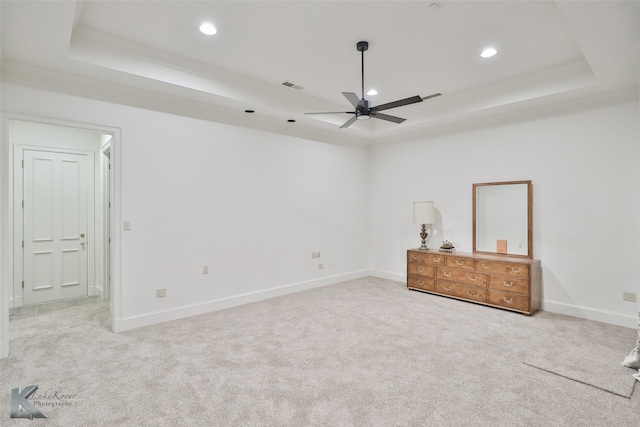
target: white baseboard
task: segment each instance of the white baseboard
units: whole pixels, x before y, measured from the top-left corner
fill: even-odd
[[[569,304],[561,303],[553,301],[542,301],[542,305],[541,309],[544,311],[597,321],[614,325],[636,329],[638,324],[638,320],[637,316],[632,316],[585,307]]]
[[[370,270],[369,275],[380,278],[391,280],[398,282],[406,282],[406,275],[398,274],[396,273],[379,270]]]
[[[234,296],[185,306],[178,307],[167,310],[116,319],[114,323],[114,332],[120,332],[169,321],[212,312],[272,298],[298,292],[369,276],[369,270],[363,270],[350,273],[327,277],[320,279],[297,283],[269,289]]]

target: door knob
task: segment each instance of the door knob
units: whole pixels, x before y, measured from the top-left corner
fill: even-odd
[[[80,236],[81,238],[85,238],[85,234],[83,232]]]

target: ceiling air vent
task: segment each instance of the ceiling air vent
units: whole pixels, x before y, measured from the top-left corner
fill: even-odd
[[[305,88],[303,87],[290,82],[286,81],[281,84],[283,85],[297,90],[301,90]]]

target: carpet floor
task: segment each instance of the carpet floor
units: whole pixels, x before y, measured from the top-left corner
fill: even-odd
[[[368,277],[215,312],[116,334],[110,332],[108,306],[96,300],[34,312],[16,313],[10,323],[10,356],[0,361],[0,425],[5,426],[472,426],[639,426],[640,398],[631,375],[636,371],[619,365],[635,342],[636,330],[543,312],[529,316],[408,290],[400,283]],[[40,387],[29,399],[47,418],[30,420],[10,418],[11,388]],[[622,373],[612,388],[631,380],[629,398],[597,386],[603,366]],[[549,363],[552,368],[579,366],[583,382],[525,364]]]

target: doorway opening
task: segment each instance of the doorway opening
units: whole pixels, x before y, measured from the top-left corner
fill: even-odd
[[[7,119],[9,178],[9,229],[13,246],[9,247],[11,272],[8,293],[8,312],[2,314],[6,321],[12,313],[46,311],[71,304],[84,304],[99,300],[101,308],[108,304],[110,319],[109,330],[116,331],[115,323],[118,310],[117,292],[112,283],[115,273],[115,227],[110,226],[114,222],[115,158],[119,136],[118,129],[55,121],[19,117]]]

